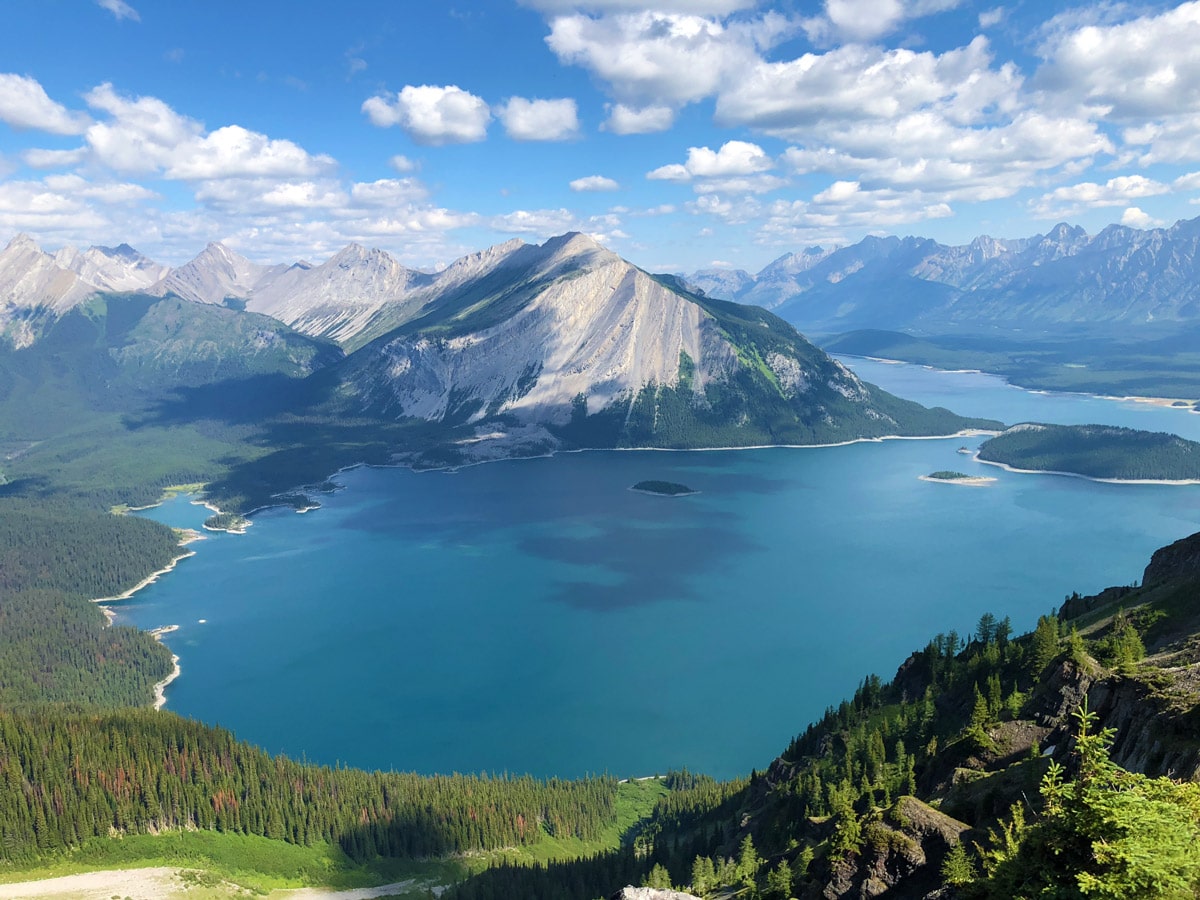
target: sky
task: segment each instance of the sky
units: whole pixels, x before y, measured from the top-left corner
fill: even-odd
[[[1025,238],[1065,221],[1094,233],[1113,223],[1149,229],[1200,216],[1200,4],[938,0],[401,0],[153,2],[149,0],[10,0],[0,32],[0,245],[23,231],[47,248],[128,243],[160,262],[179,265],[216,240],[259,262],[322,261],[352,241],[387,250],[408,266],[433,269],[475,250],[516,237],[535,243],[568,230],[584,231],[645,269],[673,272],[728,266],[755,272],[785,252],[854,242],[869,234],[921,235],[960,245],[979,234]]]

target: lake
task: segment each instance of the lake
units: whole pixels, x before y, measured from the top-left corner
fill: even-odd
[[[178,623],[165,642],[181,657],[181,677],[168,688],[168,709],[231,729],[265,749],[319,762],[423,772],[529,772],[539,776],[644,775],[684,766],[725,778],[766,766],[795,735],[874,671],[888,680],[905,657],[940,631],[970,632],[983,611],[1009,617],[1020,633],[1070,594],[1138,581],[1153,549],[1200,529],[1200,487],[1102,484],[1070,477],[1008,473],[956,453],[984,439],[875,441],[831,448],[688,452],[597,451],[473,466],[454,473],[358,468],[335,477],[343,487],[314,512],[263,511],[245,535],[210,534],[176,570],[116,607],[121,621],[147,628]],[[1023,391],[990,376],[846,359],[861,376],[903,396],[971,415],[1065,423],[1094,422],[1169,431],[1200,440],[1200,415],[1143,404]],[[209,512],[180,499],[144,513],[175,526],[198,527]],[[927,483],[917,478],[941,468],[997,477],[987,488]],[[701,493],[673,498],[634,493],[627,488],[647,478],[680,482]]]

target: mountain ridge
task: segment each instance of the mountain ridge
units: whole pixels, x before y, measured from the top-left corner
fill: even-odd
[[[989,329],[1046,331],[1088,327],[1113,330],[1200,321],[1200,219],[1181,220],[1169,227],[1142,229],[1112,224],[1094,235],[1062,222],[1042,234],[1020,239],[997,239],[984,234],[963,245],[946,245],[924,237],[868,237],[854,244],[809,254],[800,268],[794,268],[796,254],[786,254],[752,275],[724,277],[707,270],[683,277],[698,288],[721,298],[764,305],[807,332],[830,333],[870,328],[926,333]]]

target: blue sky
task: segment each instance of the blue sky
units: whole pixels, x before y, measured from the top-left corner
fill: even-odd
[[[23,230],[49,248],[128,242],[161,262],[180,263],[216,239],[259,261],[322,260],[352,241],[386,249],[411,266],[432,267],[514,236],[535,242],[567,230],[584,230],[639,265],[663,272],[729,265],[755,271],[781,254],[811,245],[852,243],[869,233],[917,234],[962,244],[978,234],[1025,237],[1065,220],[1095,232],[1112,223],[1152,228],[1200,214],[1200,3],[975,3],[968,0],[659,0],[454,0],[450,2],[153,2],[146,0],[28,0],[6,4],[0,43],[0,242]]]

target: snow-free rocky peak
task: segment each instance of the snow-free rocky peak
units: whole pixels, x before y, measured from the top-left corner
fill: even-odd
[[[210,242],[203,251],[186,264],[170,271],[168,275],[151,288],[151,292],[160,295],[171,293],[194,302],[220,304],[229,299],[245,300],[272,278],[287,270],[285,265],[268,266],[256,264],[218,242]]]
[[[38,244],[26,234],[18,234],[0,253],[0,333],[17,348],[27,346],[36,339],[36,331],[31,320],[36,315],[60,315],[93,294],[97,289],[74,272],[58,264],[52,256],[42,251]]]
[[[386,252],[352,243],[320,265],[307,267],[292,266],[255,291],[247,302],[247,309],[273,316],[306,334],[328,338],[344,343],[352,342],[387,310],[395,316],[394,324],[404,318],[404,311],[418,309],[422,302],[414,294],[431,283],[432,276],[405,267]]]
[[[888,434],[947,433],[967,426],[951,414],[934,414],[866,385],[778,318],[762,310],[707,299],[687,291],[676,277],[650,275],[583,235],[570,234],[537,246],[519,245],[502,255],[499,263],[441,293],[408,322],[351,354],[337,369],[338,392],[349,413],[394,419],[417,418],[475,431],[458,443],[465,459],[568,446],[709,446],[721,444],[814,443]],[[527,444],[516,452],[511,445],[517,438]]]

